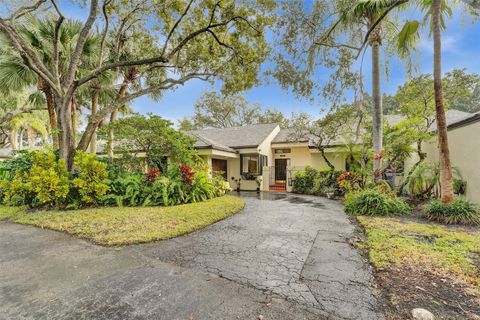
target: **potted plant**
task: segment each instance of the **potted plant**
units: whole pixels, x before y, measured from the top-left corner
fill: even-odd
[[[237,179],[236,180],[233,176],[232,179],[232,180],[236,182],[237,186],[236,191],[239,192],[240,192],[241,183],[241,179],[240,177]]]
[[[324,191],[326,196],[327,196],[328,199],[333,199],[335,196],[335,188],[331,186],[327,186],[329,187],[326,187]]]
[[[260,193],[260,187],[262,182],[262,178],[260,177],[256,177],[255,181],[257,185],[257,193]]]

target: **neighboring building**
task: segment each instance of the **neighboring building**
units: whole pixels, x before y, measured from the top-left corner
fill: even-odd
[[[195,146],[200,156],[207,162],[214,172],[221,172],[230,183],[231,187],[236,189],[240,177],[240,189],[245,190],[255,190],[257,186],[256,176],[260,184],[260,189],[265,191],[272,190],[285,190],[290,191],[291,179],[296,171],[302,170],[308,165],[318,169],[323,169],[327,167],[324,160],[316,148],[307,139],[291,141],[289,129],[281,129],[277,124],[260,124],[238,127],[199,130],[188,133],[197,139]],[[338,170],[345,170],[345,155],[341,148],[333,146],[327,150],[327,156]]]
[[[466,194],[466,198],[480,205],[480,116],[480,112],[474,114],[462,112],[455,110],[449,110],[450,116],[447,117],[448,140],[449,144],[450,157],[452,166],[457,169],[461,176],[467,183]],[[436,141],[424,143],[423,149],[427,156],[426,161],[436,164],[439,160],[439,154]],[[417,160],[416,155],[413,155],[409,162],[410,164]],[[436,130],[436,126],[432,131],[432,133]]]

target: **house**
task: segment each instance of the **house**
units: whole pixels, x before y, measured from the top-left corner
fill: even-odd
[[[291,181],[296,172],[303,170],[307,165],[317,169],[327,169],[328,167],[320,153],[309,139],[292,139],[291,129],[281,129],[275,124],[259,124],[238,127],[198,130],[189,132],[196,140],[195,146],[199,154],[209,165],[214,173],[221,173],[229,182],[232,188],[236,189],[240,178],[240,190],[255,190],[257,186],[256,176],[262,191],[291,191]],[[474,139],[480,132],[480,113],[473,114],[451,109],[446,113],[451,159],[453,165],[467,182],[467,198],[480,204],[480,169],[477,165],[480,161],[480,139]],[[344,142],[340,137],[326,149],[326,156],[337,170],[345,170],[347,165],[346,160],[348,152]],[[438,153],[435,141],[424,143],[423,149],[427,154],[426,162],[438,162]],[[396,115],[387,115],[384,120],[391,125],[399,123],[403,117]],[[417,160],[415,152],[407,161],[405,166],[406,170]],[[436,127],[434,123],[430,131],[435,134]]]
[[[457,170],[463,180],[467,182],[466,193],[464,197],[480,205],[480,138],[480,112],[474,113],[467,113],[454,110],[449,110],[447,113],[447,127],[451,166]],[[439,155],[436,140],[424,143],[422,147],[423,151],[427,154],[425,161],[432,163],[438,163],[439,159]],[[415,154],[408,160],[408,164],[412,164],[418,159]],[[433,134],[436,130],[436,125],[432,129]]]
[[[285,191],[291,191],[291,180],[296,171],[302,170],[308,165],[318,169],[326,169],[327,165],[319,152],[308,139],[292,140],[289,129],[282,129],[276,124],[257,124],[238,127],[197,130],[188,133],[196,139],[195,146],[199,154],[208,164],[212,169],[212,173],[221,173],[235,190],[240,182],[240,190],[256,190],[258,183],[261,190],[266,191],[272,190]],[[339,170],[345,170],[345,152],[341,147],[332,145],[327,151],[327,157],[335,166]]]

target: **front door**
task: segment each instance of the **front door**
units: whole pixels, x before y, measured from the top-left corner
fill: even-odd
[[[275,178],[276,182],[285,182],[286,180],[287,159],[275,159]]]

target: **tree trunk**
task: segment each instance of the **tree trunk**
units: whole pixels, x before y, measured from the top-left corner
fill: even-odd
[[[372,54],[372,86],[373,108],[372,116],[373,122],[373,137],[374,161],[373,165],[374,173],[374,180],[381,179],[382,175],[383,140],[383,124],[382,120],[383,116],[383,111],[381,90],[380,83],[380,43],[377,39],[371,42]]]
[[[113,129],[110,127],[108,131],[108,156],[111,158],[115,157],[114,156],[113,146],[114,134]],[[117,109],[113,110],[110,116],[109,124],[111,124],[116,120],[117,116]]]
[[[27,130],[28,144],[29,148],[33,148],[35,145],[35,136],[36,138],[35,130],[30,126],[28,126]]]
[[[435,96],[436,118],[438,140],[438,144],[440,164],[440,173],[441,199],[443,203],[448,203],[454,200],[453,190],[453,186],[452,171],[450,159],[445,111],[443,102],[442,85],[441,62],[441,29],[440,24],[441,4],[441,0],[434,0],[433,5],[433,29],[434,51],[434,88]]]
[[[53,149],[57,149],[59,145],[58,128],[57,123],[57,119],[55,110],[55,106],[54,97],[51,91],[50,87],[48,87],[45,83],[41,81],[39,85],[40,90],[45,94],[48,114],[49,116],[49,121],[50,127],[52,131],[52,137]]]
[[[91,113],[90,117],[92,118],[96,115],[98,106],[98,101],[99,97],[98,92],[94,92],[92,96],[91,103]],[[97,144],[97,128],[95,128],[92,134],[89,147],[89,152],[93,154],[96,154]]]
[[[9,140],[12,150],[16,150],[17,149],[17,145],[16,143],[17,141],[16,136],[16,132],[13,128],[9,130]]]
[[[112,128],[109,128],[108,135],[108,155],[111,159],[112,158],[114,157],[113,147],[114,133]],[[127,77],[126,76],[119,90],[118,97],[122,99],[125,95],[131,80]],[[116,120],[117,116],[118,109],[119,105],[111,112],[109,124],[110,123],[111,124]]]
[[[18,138],[18,149],[21,150],[23,149],[23,143],[24,129],[22,128],[19,133]]]
[[[335,169],[334,165],[332,164],[326,156],[324,149],[325,148],[320,148],[319,151],[320,151],[322,156],[326,163],[329,167],[331,171],[334,171]]]
[[[67,169],[70,170],[73,168],[73,158],[75,153],[74,132],[73,134],[72,119],[71,98],[67,99],[63,99],[60,97],[55,97],[54,102],[55,100],[57,115],[57,122],[59,133],[59,152],[60,158],[64,160],[67,165]]]

